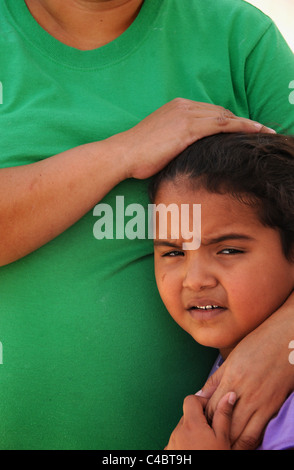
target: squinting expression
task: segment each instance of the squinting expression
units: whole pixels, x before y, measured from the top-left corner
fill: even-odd
[[[176,240],[169,238],[176,231],[169,225],[167,232],[167,239],[154,239],[156,281],[161,297],[167,309],[177,323],[197,341],[203,345],[219,348],[225,358],[243,337],[258,326],[286,300],[294,286],[294,264],[285,258],[278,231],[261,224],[253,208],[227,195],[212,194],[203,189],[195,190],[186,189],[187,185],[176,185],[171,182],[163,182],[160,187],[155,203],[168,205],[172,203],[183,204],[201,204],[201,245],[199,249],[185,251],[182,247],[185,240],[181,237]]]

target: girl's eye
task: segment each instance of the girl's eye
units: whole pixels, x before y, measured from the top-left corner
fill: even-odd
[[[162,256],[165,257],[173,257],[184,256],[184,252],[175,250],[171,251],[163,254]]]
[[[236,249],[232,248],[226,248],[222,250],[217,254],[220,254],[231,255],[243,253],[243,251],[241,250]]]

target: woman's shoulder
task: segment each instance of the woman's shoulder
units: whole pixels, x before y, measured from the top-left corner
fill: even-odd
[[[163,7],[165,11],[166,17],[175,16],[180,24],[182,18],[186,23],[189,17],[189,22],[195,24],[198,32],[207,35],[217,31],[217,35],[220,36],[225,32],[230,35],[236,36],[241,35],[244,42],[244,34],[246,34],[246,40],[249,41],[248,34],[254,37],[259,34],[263,34],[272,24],[273,22],[269,17],[256,7],[244,0],[223,0],[219,1],[213,0],[164,0]]]
[[[188,12],[203,12],[207,17],[211,14],[216,14],[221,15],[222,18],[225,19],[227,13],[233,14],[237,13],[244,17],[256,18],[260,21],[271,22],[271,19],[262,11],[257,7],[245,0],[223,0],[219,1],[211,0],[165,0],[165,6],[172,6],[172,9],[177,10],[182,9]]]

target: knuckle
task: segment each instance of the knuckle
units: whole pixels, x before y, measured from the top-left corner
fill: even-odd
[[[220,106],[219,113],[216,118],[219,125],[224,125],[228,124],[230,120],[234,118],[235,116],[231,111],[225,108],[221,107]]]
[[[179,97],[177,97],[172,100],[174,103],[179,103],[183,101],[183,98]]]
[[[266,126],[262,125],[259,126],[261,126],[258,132],[261,133],[267,132],[265,131],[267,130]]]
[[[186,411],[184,410],[191,407],[189,406],[192,406],[195,402],[195,396],[193,395],[189,395],[185,397],[183,403],[183,410]]]
[[[243,436],[239,438],[238,443],[238,447],[242,450],[255,450],[259,443],[260,439],[250,435],[246,436]]]
[[[227,419],[231,419],[232,417],[232,410],[231,406],[230,408],[225,407],[227,408],[224,408],[221,412],[223,416]]]
[[[170,437],[168,443],[167,447],[166,445],[166,450],[170,450],[175,448],[176,442],[175,432],[173,432]]]
[[[230,118],[225,112],[221,112],[216,118],[218,125],[223,126],[227,125],[229,122]]]
[[[205,386],[208,388],[210,387],[214,388],[218,386],[219,384],[219,378],[217,374],[218,373],[215,373],[211,375],[206,382]]]
[[[185,115],[178,117],[178,136],[180,137],[180,141],[184,149],[197,139],[197,135],[193,126],[193,122],[190,121],[189,116]]]
[[[173,100],[173,102],[177,108],[187,110],[189,106],[189,101],[186,99],[178,97]]]

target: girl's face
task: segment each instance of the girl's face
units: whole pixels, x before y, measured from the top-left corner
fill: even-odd
[[[187,241],[178,226],[181,222],[175,218],[167,223],[167,237],[163,239],[155,236],[154,244],[155,250],[155,273],[159,292],[167,309],[176,322],[198,342],[204,345],[219,348],[225,358],[241,339],[261,323],[282,304],[294,288],[294,264],[285,258],[282,248],[279,232],[260,223],[253,208],[227,195],[212,194],[203,189],[191,190],[184,184],[176,185],[172,182],[163,182],[160,187],[154,204],[167,205],[176,203],[181,214],[181,204],[190,204],[190,224],[192,224],[192,204],[201,204],[201,246],[197,249],[183,249],[183,243]],[[177,231],[181,235],[176,239],[172,238]]]

